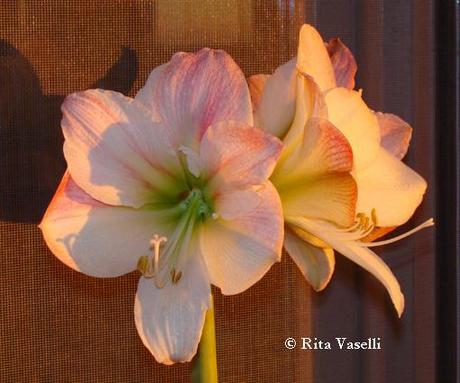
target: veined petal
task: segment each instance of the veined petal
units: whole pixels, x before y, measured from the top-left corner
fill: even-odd
[[[63,113],[62,127],[65,139],[64,152],[72,178],[82,189],[96,199],[107,204],[139,207],[156,199],[155,194],[163,194],[180,181],[180,177],[173,175],[178,172],[179,162],[170,145],[171,138],[170,133],[162,124],[153,122],[146,110],[134,100],[112,91],[90,90],[72,94],[67,97],[62,107]]]
[[[265,83],[259,105],[255,111],[255,126],[260,128],[280,138],[284,136],[293,121],[295,109],[296,97],[296,60],[295,58],[282,65],[269,77]],[[250,95],[253,97],[254,92]]]
[[[285,231],[284,244],[286,250],[299,268],[305,278],[316,291],[321,291],[327,286],[333,274],[335,265],[335,259],[333,250],[329,248],[319,248],[310,244],[299,237],[287,227]]]
[[[333,38],[326,45],[328,53],[330,57],[334,71],[337,87],[343,87],[349,89],[353,89],[355,85],[355,77],[357,70],[357,65],[353,55],[346,45],[338,38]]]
[[[174,55],[169,63],[158,72],[153,72],[139,97],[161,120],[174,134],[176,146],[185,145],[196,149],[197,144],[209,126],[217,122],[232,120],[250,125],[253,124],[251,101],[246,79],[238,66],[228,54],[219,50],[212,50],[205,48],[194,54],[181,52]]]
[[[180,281],[176,283],[168,283],[161,289],[157,289],[152,279],[141,278],[139,282],[134,309],[136,328],[143,343],[159,363],[170,365],[177,362],[189,362],[195,354],[200,340],[206,312],[209,307],[211,293],[207,272],[196,244],[191,247]]]
[[[356,172],[356,181],[358,185],[358,193],[357,212],[362,212],[368,214],[374,209],[376,210],[377,221],[377,225],[384,227],[398,226],[404,224],[413,214],[415,210],[421,202],[427,187],[426,181],[415,172],[399,160],[382,148],[381,148],[378,155],[373,163],[367,168],[361,171]]]
[[[376,157],[380,146],[380,133],[377,119],[374,114],[363,101],[359,92],[342,88],[336,88],[327,92],[325,96],[330,121],[345,135],[353,150],[354,166],[356,170],[362,169],[369,165]]]
[[[397,116],[389,113],[385,113],[377,112],[376,115],[380,130],[381,144],[386,150],[400,160],[406,155],[412,135],[412,129],[410,125]]]
[[[70,176],[66,173],[40,225],[42,231],[47,244],[56,257],[68,266],[85,274],[98,277],[116,277],[135,270],[139,257],[150,253],[149,246],[150,239],[153,233],[166,234],[168,226],[159,213],[149,210],[137,210],[126,207],[117,207],[106,205],[95,200],[77,186]]]
[[[282,148],[282,143],[277,138],[266,133],[259,129],[247,126],[243,124],[234,122],[223,122],[211,126],[204,135],[200,145],[200,157],[206,178],[210,179],[210,187],[213,191],[217,190],[221,192],[264,182],[271,175]]]
[[[219,217],[215,220],[205,224],[201,233],[201,246],[211,281],[215,285],[221,288],[223,294],[228,295],[240,293],[250,287],[263,277],[272,264],[280,260],[283,237],[283,223],[281,207],[278,195],[272,184],[266,181],[259,190],[260,203],[252,210],[231,219],[226,219],[219,214],[220,208],[219,201],[216,202],[216,211]],[[243,200],[239,203],[243,205],[247,202]]]
[[[289,157],[279,161],[272,178],[277,186],[291,182],[298,182],[300,179],[305,180],[309,178],[320,177],[330,174],[337,173],[347,173],[351,172],[353,165],[353,155],[351,147],[344,135],[330,122],[326,119],[320,118],[310,118],[306,124],[302,140],[291,153]]]
[[[299,39],[298,53],[297,60],[297,65],[300,71],[311,76],[323,92],[336,86],[334,71],[330,58],[324,43],[319,33],[312,25],[304,24],[301,29]]]
[[[326,220],[336,223],[338,225],[346,227],[352,223],[354,218],[357,191],[356,184],[351,175],[347,174],[338,174],[332,176],[315,179],[292,188],[283,189],[279,191],[283,207],[283,212],[285,217],[293,215]]]
[[[289,157],[281,159],[272,177],[272,181],[280,194],[285,215],[304,215],[308,217],[325,219],[344,226],[350,225],[354,220],[357,191],[355,182],[349,173],[352,169],[353,159],[351,148],[344,135],[327,120],[318,118],[310,118],[307,124],[303,140]]]
[[[360,246],[355,242],[352,241],[348,242],[340,240],[334,234],[334,226],[325,222],[323,223],[317,222],[307,219],[301,218],[297,218],[296,223],[302,226],[304,230],[309,232],[328,243],[334,249],[368,271],[378,279],[386,288],[392,300],[399,317],[401,316],[404,309],[404,297],[401,291],[399,283],[387,265],[372,251],[365,247]]]

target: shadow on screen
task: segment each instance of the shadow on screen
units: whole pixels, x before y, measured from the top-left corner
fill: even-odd
[[[65,170],[66,166],[62,151],[63,137],[60,125],[62,114],[60,108],[66,95],[47,95],[43,93],[38,77],[29,61],[13,46],[6,41],[0,39],[0,220],[15,222],[38,223],[53,195]],[[124,46],[121,55],[104,76],[96,81],[90,88],[99,88],[117,91],[126,94],[130,91],[137,75],[138,63],[136,52]]]

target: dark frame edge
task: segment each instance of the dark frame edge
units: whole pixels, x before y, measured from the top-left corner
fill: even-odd
[[[437,52],[436,123],[437,212],[436,221],[437,232],[436,237],[437,268],[436,272],[437,288],[437,342],[436,346],[437,364],[437,381],[445,383],[460,383],[459,322],[460,275],[459,270],[460,251],[460,223],[459,214],[460,192],[459,188],[460,154],[460,135],[458,123],[459,119],[459,61],[458,57],[459,47],[459,7],[458,0],[435,1],[436,13],[436,48]]]

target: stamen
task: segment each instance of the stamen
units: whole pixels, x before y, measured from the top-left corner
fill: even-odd
[[[219,218],[219,214],[215,212],[214,211],[211,215],[211,216],[213,220],[217,220]]]
[[[375,242],[358,242],[358,245],[365,247],[373,247],[380,246],[396,242],[413,234],[425,228],[430,227],[434,225],[434,221],[431,217],[430,219],[424,222],[416,227],[412,229],[407,232],[395,237],[386,240]]]
[[[374,225],[375,226],[377,226],[377,217],[376,210],[374,207],[371,211],[371,218]]]
[[[195,224],[203,221],[212,216],[211,211],[204,199],[203,193],[197,189],[193,189],[188,194],[185,200],[181,201],[179,206],[182,213],[172,235],[168,238],[155,234],[150,241],[150,247],[153,254],[149,257],[144,256],[139,258],[138,265],[138,269],[145,278],[153,278],[155,286],[160,289],[164,287],[169,279],[173,284],[177,284],[181,280],[182,272],[176,267],[184,256],[187,256],[188,244],[190,243]],[[166,242],[168,243],[162,248]]]
[[[182,276],[182,272],[180,271],[175,271],[177,270],[173,268],[171,271],[171,280],[173,284],[177,284],[181,278]]]
[[[153,252],[154,256],[153,263],[152,262],[152,258],[148,256],[141,256],[138,261],[137,268],[145,278],[153,278],[157,272],[158,268],[158,264],[160,253],[160,248],[163,244],[167,242],[167,238],[159,235],[155,234],[150,241],[150,248]]]
[[[149,265],[149,257],[147,256],[141,256],[138,261],[137,265],[137,269],[143,276],[147,278],[150,278],[154,275],[150,275],[151,273],[151,271]]]

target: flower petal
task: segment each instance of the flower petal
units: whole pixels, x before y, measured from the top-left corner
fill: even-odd
[[[148,77],[146,82],[142,88],[138,92],[135,97],[136,101],[142,103],[146,109],[150,111],[155,121],[161,121],[161,116],[158,112],[155,102],[155,89],[157,88],[159,81],[164,74],[165,69],[169,66],[169,62],[156,67],[152,70]]]
[[[327,286],[333,274],[335,265],[335,259],[333,250],[329,248],[321,248],[314,246],[303,240],[287,227],[285,231],[284,244],[286,250],[297,265],[306,279],[316,291],[321,291]]]
[[[305,127],[308,120],[315,117],[322,118],[327,118],[328,116],[327,106],[325,102],[324,95],[317,84],[313,80],[310,76],[304,74],[299,72],[297,76],[296,95],[296,100],[295,115],[292,124],[283,141],[286,147],[295,147],[302,138],[304,134]]]
[[[261,196],[259,192],[260,186],[254,186],[245,189],[233,190],[223,194],[218,195],[216,199],[218,207],[218,215],[225,220],[232,220],[250,213],[256,209],[261,204]]]
[[[353,89],[355,85],[355,77],[357,70],[357,65],[353,55],[343,42],[338,38],[333,38],[326,45],[327,50],[333,66],[337,87],[342,87],[350,89]]]
[[[359,243],[353,241],[347,242],[340,240],[334,234],[335,226],[325,222],[321,223],[307,219],[299,218],[296,223],[300,225],[307,231],[328,243],[331,247],[357,264],[365,269],[377,278],[386,288],[392,300],[399,317],[401,316],[404,309],[404,297],[401,291],[399,283],[387,265],[372,251],[365,247],[359,246]]]
[[[362,99],[360,92],[353,91],[343,88],[335,88],[326,93],[325,97],[330,121],[344,134],[352,147],[355,169],[359,170],[369,165],[375,158],[379,150],[380,144],[380,135],[378,123],[374,114],[367,106]]]
[[[106,204],[139,207],[154,200],[155,193],[165,193],[178,182],[173,174],[178,172],[179,163],[175,154],[171,149],[169,132],[163,125],[153,122],[146,110],[134,100],[112,91],[90,90],[85,92],[75,93],[67,97],[62,107],[63,113],[62,129],[65,137],[64,152],[72,178],[83,189],[94,198]]]
[[[211,126],[204,135],[200,147],[200,156],[202,165],[207,178],[210,179],[210,189],[222,191],[262,183],[271,175],[282,148],[282,143],[277,138],[258,129],[234,122],[223,122]]]
[[[397,158],[401,159],[406,155],[412,135],[412,129],[410,125],[397,116],[389,113],[385,113],[377,112],[376,115],[380,129],[381,145],[389,152]]]
[[[195,354],[200,340],[206,312],[210,304],[211,291],[206,269],[197,248],[193,246],[187,262],[184,266],[181,279],[175,284],[169,283],[161,289],[156,288],[152,279],[141,278],[139,282],[134,309],[136,328],[143,343],[159,363],[170,365],[177,362],[189,362]]]
[[[265,83],[259,105],[255,111],[255,126],[260,128],[267,132],[279,137],[283,137],[289,128],[293,120],[294,116],[296,99],[296,60],[295,58],[282,65],[269,77]]]
[[[149,210],[135,210],[131,208],[109,206],[95,200],[78,187],[67,172],[64,176],[58,189],[40,225],[42,231],[47,244],[56,257],[68,266],[85,274],[98,277],[116,277],[135,270],[139,256],[150,254],[149,241],[153,233],[166,234],[167,226],[165,222],[160,221],[160,213]]]
[[[320,218],[332,221],[340,225],[347,226],[353,222],[355,214],[355,208],[357,191],[355,182],[349,173],[352,169],[353,159],[350,145],[342,133],[327,120],[318,118],[311,118],[307,124],[302,142],[292,154],[278,164],[272,177],[272,181],[280,194],[285,215],[304,215],[308,217]]]
[[[201,234],[201,246],[212,284],[221,288],[223,294],[228,295],[240,293],[250,287],[263,277],[273,264],[280,260],[283,237],[283,224],[281,206],[278,195],[272,184],[267,181],[259,191],[260,199],[260,204],[246,214],[228,220],[221,217],[203,226]],[[220,201],[216,201],[216,212],[220,215]],[[239,203],[243,205],[247,202],[243,200]]]
[[[413,214],[415,210],[421,202],[427,187],[426,181],[415,172],[399,160],[382,148],[381,147],[379,154],[373,163],[367,168],[362,171],[356,173],[356,181],[358,185],[358,193],[357,212],[371,213],[372,209],[376,208],[377,225],[383,227],[399,226],[406,222]]]
[[[301,29],[299,39],[297,62],[297,66],[300,71],[312,77],[319,86],[322,91],[324,91],[336,87],[334,71],[328,52],[322,39],[319,33],[312,25],[304,24]]]
[[[353,155],[351,147],[344,135],[327,119],[319,118],[310,118],[305,126],[301,141],[286,160],[279,162],[273,175],[272,179],[276,181],[277,186],[290,182],[298,182],[300,177],[303,181],[308,178],[319,177],[336,173],[348,173],[352,171],[353,163]]]
[[[256,117],[257,111],[259,107],[260,103],[264,90],[267,81],[270,76],[265,74],[259,74],[251,76],[247,79],[251,99],[254,116]],[[255,118],[254,121],[254,126],[260,127]]]
[[[210,125],[222,121],[232,120],[251,125],[253,124],[251,101],[246,79],[238,66],[228,54],[219,50],[212,50],[205,48],[194,54],[181,52],[174,55],[169,63],[161,71],[153,71],[145,87],[138,96],[161,120],[174,134],[176,147],[183,145],[195,148],[202,136]]]
[[[282,202],[284,216],[302,216],[311,218],[324,219],[345,227],[349,226],[353,221],[354,216],[357,191],[356,184],[351,175],[347,174],[337,174],[337,175],[310,180],[291,189],[278,189]]]

